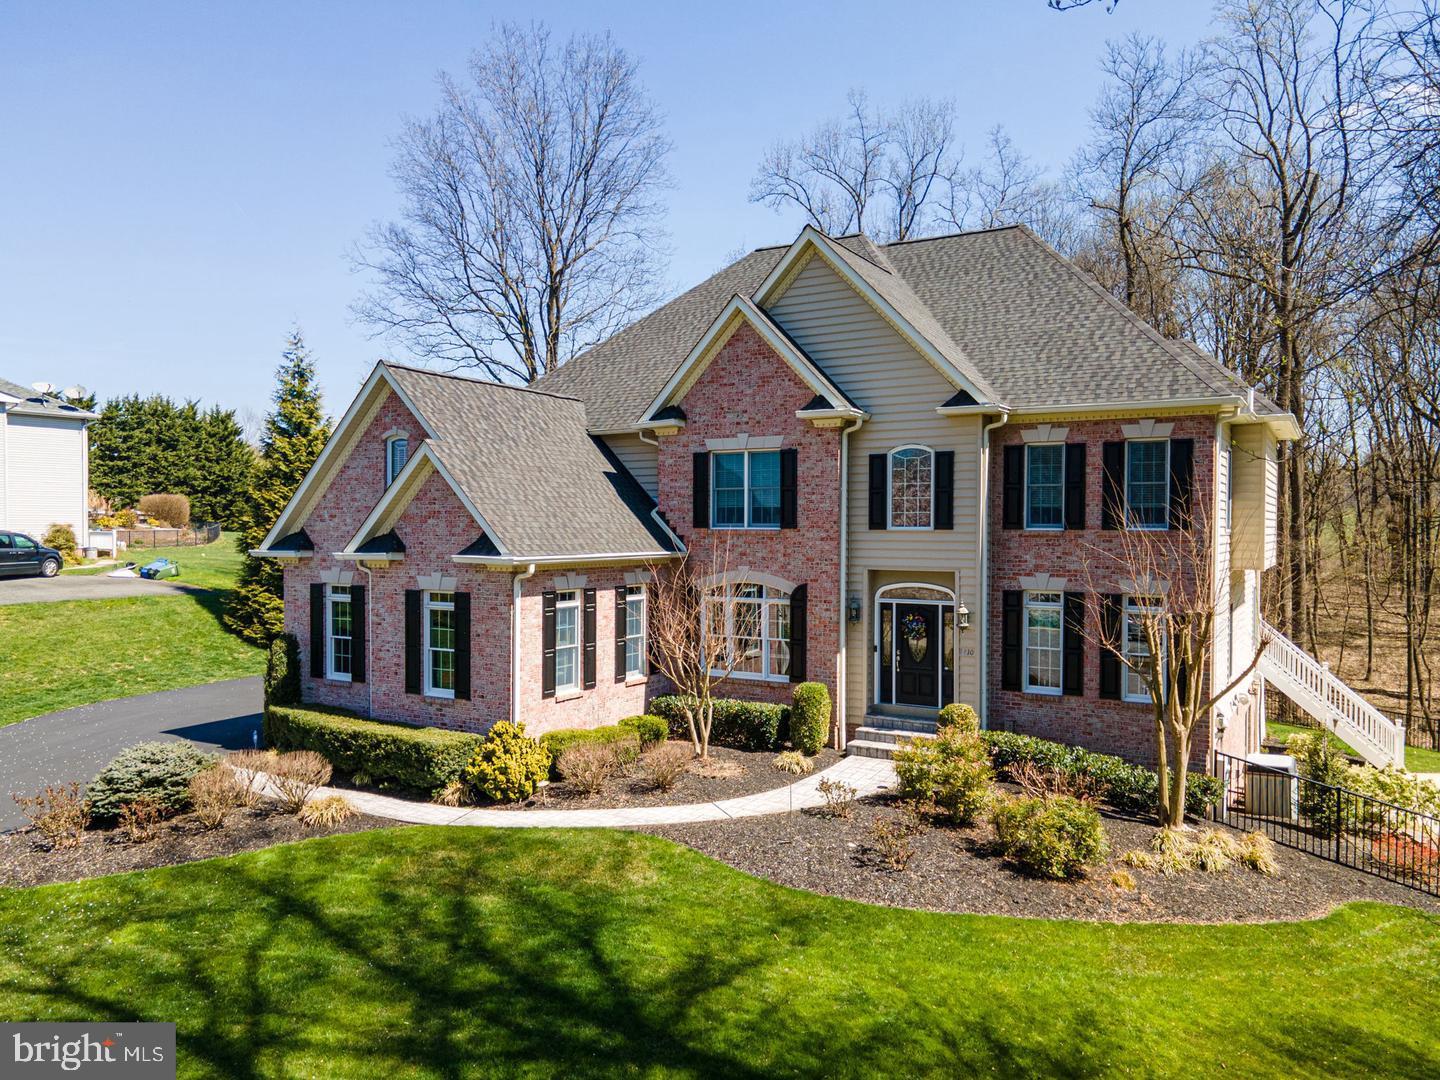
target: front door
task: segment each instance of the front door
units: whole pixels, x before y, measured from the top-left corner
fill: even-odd
[[[895,701],[899,704],[934,707],[938,704],[941,648],[939,618],[939,607],[933,604],[911,604],[899,603],[895,605],[896,635],[896,686]]]

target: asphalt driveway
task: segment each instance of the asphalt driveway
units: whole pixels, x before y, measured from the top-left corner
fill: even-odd
[[[10,831],[26,823],[10,794],[31,794],[46,786],[90,781],[119,750],[142,741],[188,739],[206,751],[247,748],[257,739],[261,723],[262,681],[258,676],[85,705],[0,727],[0,831]]]
[[[174,595],[176,591],[203,591],[192,585],[135,578],[118,578],[105,575],[61,575],[48,579],[38,577],[0,578],[0,605],[77,600],[90,600],[155,595]]]

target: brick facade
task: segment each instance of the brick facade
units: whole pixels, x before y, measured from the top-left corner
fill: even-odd
[[[1152,765],[1155,759],[1155,737],[1150,704],[1099,698],[1098,603],[1093,596],[1087,597],[1087,635],[1081,696],[1054,696],[1002,689],[1002,603],[1005,590],[1020,590],[1022,576],[1045,574],[1066,579],[1066,591],[1091,593],[1090,578],[1103,585],[1116,575],[1111,557],[1121,554],[1121,533],[1101,529],[1103,443],[1123,439],[1122,427],[1134,421],[1119,419],[1056,424],[1068,428],[1065,443],[1086,443],[1086,528],[1082,530],[1045,531],[1003,528],[1003,447],[1022,444],[1026,424],[1002,427],[992,435],[989,519],[990,554],[988,662],[990,726],[1070,743]],[[1215,427],[1214,416],[1164,418],[1173,425],[1172,438],[1194,438],[1193,506],[1210,507],[1213,492]],[[1209,755],[1209,727],[1196,732],[1192,763],[1202,767]]]
[[[659,504],[668,522],[681,536],[699,566],[723,565],[732,574],[745,568],[807,586],[807,680],[825,683],[833,701],[838,701],[840,457],[839,435],[835,429],[817,429],[794,414],[808,404],[815,394],[746,322],[741,324],[680,401],[688,420],[680,434],[661,437],[658,466]],[[707,450],[707,439],[733,439],[742,434],[754,437],[781,436],[783,448],[796,448],[798,487],[797,529],[714,529],[695,526],[692,501],[692,454]],[[732,678],[720,692],[741,699],[789,703],[793,689],[790,683]]]

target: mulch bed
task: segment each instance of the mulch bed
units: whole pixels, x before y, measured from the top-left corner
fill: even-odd
[[[804,778],[774,769],[775,751],[751,752],[711,746],[709,768],[696,761],[669,792],[658,791],[644,773],[643,760],[627,774],[611,777],[602,791],[591,797],[564,780],[555,781],[538,790],[533,797],[522,802],[488,807],[509,810],[557,809],[577,810],[675,805],[715,801],[764,792],[798,781]],[[816,773],[839,761],[838,751],[827,749],[810,759]]]
[[[902,818],[898,805],[884,796],[855,801],[849,821],[812,811],[720,822],[657,826],[642,830],[682,843],[742,871],[794,888],[871,903],[933,911],[1118,922],[1220,923],[1282,921],[1320,917],[1341,903],[1363,900],[1383,901],[1440,913],[1440,899],[1277,845],[1278,873],[1272,878],[1241,867],[1214,873],[1193,872],[1172,876],[1125,868],[1137,883],[1133,890],[1112,884],[1111,875],[1128,849],[1149,849],[1155,825],[1109,813],[1103,815],[1111,847],[1109,861],[1078,882],[1055,882],[1028,877],[993,852],[994,834],[988,823],[966,828],[937,824],[912,839],[915,855],[903,871],[884,868],[869,828],[878,820]]]
[[[400,825],[391,820],[358,814],[337,825],[326,827],[305,826],[295,817],[268,805],[252,810],[237,810],[228,816],[222,828],[205,831],[190,813],[161,822],[154,839],[141,843],[128,843],[122,830],[88,830],[80,846],[50,850],[42,848],[31,831],[0,834],[0,886],[20,887],[67,881],[183,863],[240,853],[305,839]]]

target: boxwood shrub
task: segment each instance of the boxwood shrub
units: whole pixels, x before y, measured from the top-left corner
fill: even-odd
[[[777,750],[788,736],[790,707],[783,705],[745,701],[736,699],[715,698],[713,722],[710,739],[711,745],[749,751]],[[689,739],[689,732],[684,713],[686,698],[680,695],[665,695],[654,699],[650,706],[653,714],[662,718],[668,723],[671,737]]]
[[[803,682],[794,687],[792,707],[790,713],[789,740],[794,747],[808,755],[818,754],[826,743],[830,728],[831,700],[826,685],[816,682]]]
[[[638,733],[623,723],[583,729],[577,728],[552,730],[539,736],[539,742],[549,754],[549,773],[551,779],[559,779],[558,763],[561,756],[566,750],[578,745],[609,745],[636,738]]]
[[[459,778],[463,769],[485,738],[479,735],[434,728],[365,719],[339,710],[270,706],[264,716],[264,737],[268,746],[281,750],[314,750],[326,757],[337,771],[347,774],[364,773],[374,781],[428,794]]]
[[[669,725],[665,720],[652,714],[644,714],[621,719],[619,726],[629,730],[639,737],[643,751],[666,740],[669,733]]]
[[[992,821],[1003,853],[1033,875],[1053,879],[1067,879],[1082,876],[1087,867],[1100,863],[1107,854],[1108,844],[1099,813],[1095,808],[1068,796],[1047,798],[1007,798],[996,803],[992,810]]]
[[[1117,809],[1132,813],[1152,813],[1158,805],[1159,778],[1158,773],[1115,756],[1096,753],[1080,747],[1017,733],[987,730],[981,734],[990,750],[992,765],[1002,773],[1009,765],[1025,761],[1069,775],[1089,777],[1103,786],[1105,800]],[[1218,778],[1192,771],[1187,778],[1186,811],[1193,816],[1202,817],[1220,799],[1221,787]]]

